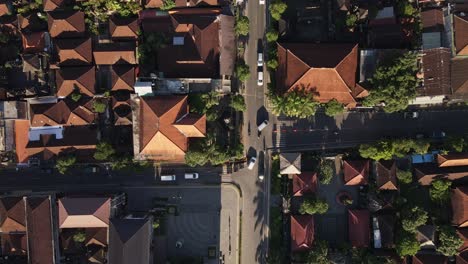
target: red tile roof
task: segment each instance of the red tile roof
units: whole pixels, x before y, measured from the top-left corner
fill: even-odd
[[[315,234],[314,225],[314,217],[311,215],[291,215],[291,250],[294,252],[305,251],[311,249],[314,239],[314,232]]]
[[[26,255],[27,251],[27,236],[24,234],[14,234],[16,233],[7,234],[5,233],[0,236],[1,241],[1,245],[2,255]]]
[[[57,96],[61,97],[65,97],[69,95],[75,91],[75,89],[79,89],[80,93],[89,96],[94,96],[95,90],[95,66],[85,66],[83,67],[63,67],[58,71],[56,73],[57,92]]]
[[[188,137],[203,137],[206,133],[206,117],[193,114],[187,115],[190,112],[187,104],[187,96],[158,96],[156,97],[142,97],[140,101],[140,155],[143,155],[150,159],[167,160],[183,160],[188,147]],[[185,124],[185,117],[191,120],[189,124]]]
[[[0,0],[0,16],[2,16],[10,14],[10,12],[8,6],[6,2],[2,0],[1,2]]]
[[[462,252],[456,256],[456,262],[454,263],[459,264],[468,264],[468,250],[466,250]]]
[[[451,53],[450,49],[446,48],[436,48],[434,49],[425,50],[422,57],[424,76],[424,83],[423,87],[417,89],[419,96],[426,96],[447,95],[451,94],[450,81],[450,65]]]
[[[93,54],[94,60],[96,65],[104,65],[127,64],[137,64],[135,52],[135,45],[129,45],[111,44],[106,45],[98,47],[99,48],[94,49]]]
[[[300,174],[294,174],[293,177],[293,196],[301,196],[308,193],[315,193],[317,188],[317,173],[309,172],[303,172]]]
[[[52,11],[60,7],[64,4],[65,0],[44,0],[43,5],[44,7],[44,11]]]
[[[369,164],[370,164],[369,160],[345,160],[343,164],[344,176],[344,180],[346,185],[364,185],[368,184],[369,168]]]
[[[348,210],[348,228],[349,238],[350,242],[353,247],[368,247],[370,242],[370,214],[368,210],[362,209],[356,209],[354,210]]]
[[[127,93],[127,95],[121,95],[117,94],[112,97],[112,108],[114,112],[114,120],[115,120],[114,124],[118,126],[119,125],[131,125],[132,123],[132,109],[131,104],[130,97]]]
[[[442,255],[428,254],[419,254],[417,255],[412,257],[412,264],[446,264],[448,263],[448,259],[447,257]]]
[[[102,197],[66,197],[59,199],[58,206],[59,228],[99,228],[108,227],[110,215],[110,198]]]
[[[453,212],[452,219],[452,223],[457,226],[461,228],[462,227],[468,227],[468,187],[456,187],[452,192],[451,196],[452,212]]]
[[[80,11],[69,12],[67,11],[56,11],[52,12],[48,12],[48,26],[51,37],[70,38],[83,36],[85,30],[85,26],[84,13]]]
[[[7,197],[0,199],[0,226],[1,232],[5,233],[12,232],[25,232],[26,230],[25,223],[26,225],[25,212],[25,205],[24,200],[20,197]]]
[[[87,65],[92,64],[92,44],[90,38],[75,38],[73,39],[59,39],[55,41],[55,43],[61,67],[62,66],[74,66]]]
[[[443,11],[440,9],[429,9],[431,10],[426,10],[421,12],[421,21],[423,28],[423,32],[436,32],[443,31],[444,29],[444,18]]]
[[[396,170],[397,170],[395,161],[393,160],[389,160],[391,161],[381,161],[377,162],[377,180],[376,178],[377,183],[377,187],[381,190],[396,190],[398,189],[397,185]]]
[[[106,247],[108,244],[108,228],[86,228],[86,238],[84,242],[85,245],[88,246],[92,244],[101,245],[99,246]]]
[[[468,17],[463,17],[459,15],[454,15],[453,17],[454,31],[454,38],[456,51],[457,55],[462,56],[464,56],[468,55]]]
[[[131,92],[135,91],[134,90],[134,86],[136,78],[135,73],[135,67],[131,65],[114,65],[113,67],[112,65],[111,78],[111,89],[112,91],[123,90],[127,90]]]
[[[468,176],[468,166],[441,167],[436,164],[430,163],[426,163],[422,164],[416,164],[413,166],[415,173],[415,175],[421,185],[430,185],[434,179],[442,178],[452,180],[459,179]]]
[[[464,241],[463,245],[458,249],[459,252],[466,251],[464,250],[468,249],[468,228],[459,228],[458,230],[457,228],[457,233],[460,238]]]
[[[437,154],[437,162],[440,168],[441,167],[464,166],[468,166],[468,153],[450,153],[445,155]]]
[[[468,96],[468,75],[466,74],[466,70],[468,67],[468,58],[454,58],[456,59],[452,59],[451,68],[451,80],[453,96],[459,96],[464,97]]]
[[[368,92],[359,87],[359,93],[356,93],[356,82],[358,49],[358,45],[352,44],[330,44],[296,43],[282,43],[278,45],[278,59],[279,65],[276,76],[277,80],[277,87],[279,91],[289,92],[303,89],[314,94],[316,99],[321,102],[327,102],[334,98],[346,105],[351,105],[355,103],[357,98],[367,96]]]
[[[61,100],[56,103],[42,104],[30,104],[30,118],[32,127],[67,125],[85,125],[90,124],[94,121],[95,117],[94,113],[92,111],[92,100],[88,98],[83,98],[76,102],[70,99]]]
[[[45,40],[44,36],[45,32],[41,32],[23,33],[22,31],[22,36],[23,52],[26,53],[36,53],[43,52],[45,47]]]
[[[47,264],[54,263],[55,256],[54,255],[54,246],[52,217],[51,206],[51,202],[49,197],[27,197],[27,210],[28,228],[27,232],[29,244],[29,255],[33,264]]]
[[[139,28],[137,20],[137,18],[125,18],[111,17],[109,20],[109,30],[112,38],[123,38],[136,39],[138,36],[138,32]]]

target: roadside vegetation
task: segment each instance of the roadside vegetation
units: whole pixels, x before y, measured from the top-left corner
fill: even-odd
[[[275,115],[279,115],[283,114],[289,117],[306,118],[314,115],[319,107],[319,103],[313,100],[313,94],[302,91],[294,91],[286,94],[280,95],[276,95],[271,92],[269,96],[272,107],[272,111]]]

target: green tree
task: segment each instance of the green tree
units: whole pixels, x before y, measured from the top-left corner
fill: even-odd
[[[242,112],[246,110],[246,106],[245,101],[243,96],[239,94],[231,96],[231,100],[230,105],[235,111],[239,111]]]
[[[397,177],[400,182],[404,184],[410,184],[412,181],[412,172],[407,170],[398,170],[397,173]]]
[[[412,149],[413,149],[415,153],[419,154],[423,154],[427,153],[430,147],[430,143],[428,140],[420,139],[418,140],[414,140],[413,142]]]
[[[417,11],[412,5],[412,4],[407,1],[403,0],[399,0],[401,1],[398,1],[397,8],[399,14],[405,17],[412,17]]]
[[[278,40],[279,36],[278,31],[275,30],[277,29],[272,28],[268,28],[270,29],[266,32],[266,36],[267,42],[272,43],[272,42],[276,42]]]
[[[186,153],[185,156],[185,163],[189,166],[193,167],[197,166],[201,166],[205,165],[208,161],[208,158],[205,152],[199,151],[193,151],[189,149]]]
[[[290,117],[302,118],[306,118],[315,115],[317,109],[319,105],[318,101],[314,101],[312,93],[308,93],[303,91],[294,91],[281,95],[277,95],[270,92],[269,96],[272,107],[272,111],[275,115],[279,115],[283,114]]]
[[[220,97],[219,99],[220,94],[219,93],[215,91],[210,91],[212,92],[202,94],[201,97],[205,106],[205,111],[215,106],[219,105],[219,103]]]
[[[236,18],[235,31],[238,36],[247,36],[249,33],[249,20],[247,16],[240,16]]]
[[[411,208],[407,208],[402,211],[401,223],[404,230],[408,232],[415,233],[417,232],[417,228],[423,225],[427,222],[428,216],[427,212],[417,206],[415,206]]]
[[[236,74],[239,80],[243,82],[247,81],[250,76],[250,70],[248,65],[246,65],[244,61],[239,61],[236,67]]]
[[[163,0],[163,3],[161,7],[159,8],[162,10],[168,10],[172,9],[176,7],[175,1],[173,0]]]
[[[66,155],[68,156],[62,156],[58,158],[57,157],[55,168],[56,166],[56,168],[60,174],[65,174],[71,166],[73,166],[76,162],[76,157],[71,155]]]
[[[77,243],[83,243],[86,239],[86,235],[84,231],[85,230],[79,229],[73,234],[73,241]]]
[[[382,102],[386,103],[383,109],[387,112],[394,112],[406,109],[410,100],[413,100],[417,94],[416,90],[417,84],[416,74],[418,69],[417,64],[416,55],[408,52],[408,53],[394,59],[387,64],[379,65],[375,73],[370,81],[372,88],[369,95],[365,98],[364,103],[367,106],[372,106]]]
[[[326,201],[317,199],[315,198],[309,198],[304,200],[299,209],[299,213],[302,214],[307,214],[311,215],[318,214],[323,214],[327,212],[329,207],[329,206]]]
[[[415,235],[416,234],[408,232],[402,231],[398,234],[396,242],[396,246],[395,248],[398,255],[402,257],[408,256],[412,256],[416,255],[420,248],[420,244],[417,240]]]
[[[208,134],[204,139],[197,142],[191,145],[185,156],[185,160],[186,164],[192,167],[197,166],[202,166],[209,163],[215,166],[220,165],[226,162],[230,159],[229,154],[225,150],[225,148],[217,144],[214,135]]]
[[[315,240],[311,251],[308,253],[307,258],[307,263],[312,264],[330,264],[331,262],[328,257],[328,245],[326,241],[322,240]]]
[[[443,203],[447,202],[450,198],[450,188],[452,183],[450,180],[444,179],[437,179],[433,181],[432,181],[430,189],[430,197],[432,201],[439,203]]]
[[[100,142],[102,143],[98,143],[96,147],[96,151],[93,156],[96,160],[102,161],[110,159],[115,153],[115,150],[111,144],[107,142]]]
[[[411,139],[385,139],[372,144],[362,144],[359,148],[359,152],[362,157],[377,160],[389,160],[395,157],[403,157],[413,151],[411,150],[426,153],[429,146],[421,141],[417,142]]]
[[[281,18],[282,14],[286,11],[288,5],[280,0],[276,0],[271,3],[270,4],[269,9],[271,16],[274,20],[279,21]]]
[[[464,137],[449,136],[444,142],[444,149],[448,151],[458,152],[462,152],[467,144],[468,144],[468,142],[466,142]]]
[[[269,58],[266,63],[266,65],[269,69],[274,70],[276,70],[279,65],[278,64],[278,60],[275,58]]]
[[[112,170],[121,170],[127,168],[131,165],[132,165],[132,158],[129,156],[122,156],[116,157],[114,156],[111,161],[110,167],[111,165]]]
[[[358,16],[356,14],[352,13],[347,15],[345,23],[348,28],[353,28],[355,27],[358,20]]]
[[[333,179],[334,173],[334,168],[333,170],[334,165],[333,161],[329,160],[325,160],[321,162],[319,169],[319,178],[321,183],[324,184],[330,184],[332,179]]]
[[[344,106],[338,100],[334,99],[331,100],[324,104],[325,110],[325,114],[328,116],[333,117],[344,112]]]
[[[104,113],[106,111],[107,105],[106,103],[100,100],[94,100],[93,104],[94,112],[100,113]]]
[[[71,95],[71,99],[75,102],[77,102],[82,98],[82,94],[78,91],[75,91],[77,92],[73,92]]]
[[[458,253],[458,249],[464,244],[464,240],[459,237],[456,232],[455,228],[451,226],[443,226],[439,228],[439,244],[436,250],[446,256],[452,256],[457,254]]]

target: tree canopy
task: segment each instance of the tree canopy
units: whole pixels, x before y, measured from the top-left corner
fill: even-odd
[[[450,151],[457,152],[461,152],[467,147],[468,143],[465,139],[464,137],[449,136],[444,142],[444,146],[443,146],[445,150]]]
[[[235,31],[238,36],[247,36],[249,32],[249,20],[247,16],[238,16],[236,22],[235,27]]]
[[[299,213],[302,214],[307,214],[311,215],[318,214],[323,214],[327,212],[329,207],[329,206],[326,201],[317,199],[315,198],[309,198],[304,200],[299,209]]]
[[[239,61],[236,67],[236,74],[238,79],[243,82],[247,81],[250,76],[250,70],[248,65],[243,61]]]
[[[231,156],[229,155],[239,156],[239,149],[242,148],[242,154],[243,152],[243,146],[241,145],[236,147],[226,149],[226,148],[218,144],[215,139],[215,136],[209,133],[205,138],[191,145],[185,156],[185,160],[186,164],[192,167],[197,166],[202,166],[208,163],[212,165],[220,165],[230,160]]]
[[[325,110],[325,114],[328,116],[333,117],[339,114],[344,112],[344,106],[340,102],[335,99],[333,99],[324,104]]]
[[[364,104],[368,106],[373,106],[382,102],[385,102],[384,111],[389,112],[394,112],[406,109],[410,100],[413,100],[417,94],[416,90],[417,84],[416,74],[418,69],[417,64],[416,55],[408,52],[408,53],[394,59],[389,64],[380,65],[377,69],[370,82],[372,86],[369,96],[364,99]]]
[[[417,240],[415,234],[409,232],[401,231],[398,235],[397,237],[396,244],[395,248],[398,255],[402,257],[407,256],[412,256],[416,255],[420,248],[420,244]]]
[[[102,161],[110,159],[115,153],[115,150],[111,144],[107,142],[101,142],[96,145],[96,151],[94,154],[94,158],[97,160]]]
[[[451,226],[443,226],[439,228],[439,244],[436,250],[446,256],[452,256],[457,254],[458,253],[458,249],[464,244],[464,240],[459,237],[456,232],[455,228]]]
[[[56,166],[56,168],[60,174],[65,174],[71,166],[73,166],[76,162],[76,157],[72,155],[67,155],[57,158],[55,168]]]
[[[417,228],[423,225],[427,222],[428,216],[427,212],[417,206],[415,206],[411,208],[405,208],[402,212],[401,223],[404,230],[411,233],[415,233],[417,230]]]
[[[359,152],[361,156],[365,158],[369,158],[375,160],[389,160],[395,157],[403,157],[411,152],[411,151],[419,153],[427,153],[430,146],[425,140],[401,139],[386,139],[370,144],[363,144],[359,146]]]
[[[334,168],[333,170],[334,165],[333,161],[329,160],[325,160],[321,162],[318,173],[319,179],[322,184],[330,184],[334,174]]]
[[[397,178],[401,183],[405,184],[409,184],[411,183],[413,179],[412,176],[413,176],[411,171],[407,170],[398,170],[397,173]]]
[[[272,18],[277,21],[281,19],[282,14],[286,11],[287,7],[287,4],[280,0],[276,0],[271,3],[270,2],[269,10]]]
[[[322,240],[315,240],[312,249],[308,254],[307,257],[307,263],[314,264],[327,264],[331,263],[329,259],[328,258],[328,245],[326,241]]]
[[[159,8],[162,10],[168,10],[172,9],[176,7],[175,1],[173,0],[165,0],[161,1],[163,2],[162,6]]]
[[[273,28],[270,27],[266,33],[266,36],[267,42],[272,43],[272,42],[276,42],[278,39],[279,35],[277,30]]]
[[[270,101],[272,105],[272,111],[275,115],[279,115],[283,114],[290,117],[302,118],[306,118],[315,115],[317,109],[319,105],[319,103],[313,99],[313,94],[302,91],[292,91],[294,92],[287,93],[283,95],[269,94]]]
[[[447,202],[450,198],[450,188],[452,184],[453,183],[449,180],[445,179],[437,179],[433,181],[432,181],[430,189],[430,197],[432,201],[439,203],[443,203]]]
[[[94,100],[93,105],[94,111],[97,113],[104,113],[106,111],[107,105],[106,103],[100,100]]]
[[[230,105],[235,111],[240,111],[242,112],[246,110],[246,106],[245,101],[243,96],[239,94],[231,96],[231,100]]]

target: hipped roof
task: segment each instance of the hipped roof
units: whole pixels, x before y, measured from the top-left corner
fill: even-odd
[[[453,17],[454,31],[454,36],[456,52],[457,56],[467,56],[468,54],[468,17],[455,14]]]
[[[291,250],[294,252],[305,251],[311,249],[314,239],[314,219],[312,215],[291,215]]]
[[[370,215],[368,210],[364,209],[357,209],[355,210],[348,210],[348,226],[349,238],[350,242],[353,247],[368,247],[370,242]]]
[[[91,228],[108,227],[110,214],[110,199],[105,197],[65,197],[58,200],[59,214],[59,228]]]
[[[368,184],[369,168],[369,164],[370,164],[369,160],[345,160],[343,164],[344,176],[344,180],[346,185],[364,185]]]
[[[56,11],[52,12],[48,12],[48,24],[49,32],[52,38],[70,38],[83,36],[85,30],[85,26],[84,13],[80,11],[72,11],[74,12],[66,11]]]
[[[293,196],[301,196],[308,193],[315,193],[317,189],[317,173],[309,172],[304,172],[300,174],[294,174],[293,177]]]
[[[391,161],[381,161],[377,162],[377,187],[381,190],[396,190],[398,189],[397,185],[396,170],[396,164],[394,160],[389,160]]]
[[[439,166],[439,167],[443,167],[464,166],[468,166],[468,153],[450,153],[445,155],[437,154],[437,162]]]
[[[468,166],[439,167],[436,163],[424,163],[422,164],[416,164],[412,167],[414,167],[415,175],[421,185],[430,185],[434,179],[445,179],[454,180],[462,178],[468,176]]]
[[[58,71],[56,75],[57,91],[57,96],[62,97],[68,96],[72,93],[77,89],[83,94],[89,96],[94,96],[95,92],[95,88],[96,74],[94,66],[85,66],[83,67],[63,67]]]
[[[281,153],[280,156],[280,174],[301,174],[301,153]]]
[[[459,227],[468,227],[468,187],[458,187],[452,190],[451,198],[452,210],[453,213],[452,218],[452,222],[453,224],[458,226]]]
[[[27,197],[27,212],[28,228],[27,232],[29,248],[29,257],[33,260],[32,264],[50,264],[54,263],[54,246],[52,216],[51,202],[50,197]]]
[[[48,126],[67,125],[84,125],[91,124],[94,120],[94,114],[92,111],[92,100],[88,98],[81,98],[78,102],[68,99],[61,100],[56,103],[40,104],[30,104],[30,112],[31,126],[34,127]]]

